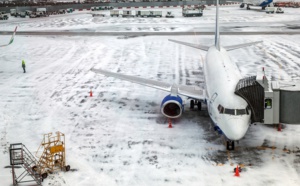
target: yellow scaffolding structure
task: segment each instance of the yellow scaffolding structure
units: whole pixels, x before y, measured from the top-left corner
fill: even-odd
[[[44,179],[48,176],[48,173],[52,173],[57,170],[69,171],[71,166],[67,165],[65,159],[66,159],[65,146],[65,135],[57,130],[56,135],[57,136],[52,136],[52,133],[44,134],[44,137],[42,142],[38,149],[37,153],[41,147],[42,148],[44,149],[42,154],[39,159],[38,163],[36,167],[34,167],[35,171],[39,172],[40,176],[41,174]]]

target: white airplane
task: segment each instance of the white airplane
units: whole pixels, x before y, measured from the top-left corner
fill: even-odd
[[[234,150],[234,142],[243,138],[250,124],[250,120],[251,112],[246,101],[241,97],[234,93],[237,84],[242,77],[238,68],[235,62],[231,61],[227,52],[228,51],[255,44],[260,43],[261,41],[244,44],[222,47],[220,46],[219,27],[218,21],[219,19],[219,1],[217,0],[216,13],[215,44],[211,47],[172,40],[171,41],[202,50],[207,51],[206,60],[204,64],[205,84],[205,89],[201,89],[198,87],[193,87],[182,85],[171,84],[117,73],[111,72],[105,70],[92,68],[91,71],[116,78],[151,87],[165,91],[170,92],[163,100],[161,104],[161,111],[163,115],[169,118],[177,118],[181,116],[183,109],[183,102],[180,96],[186,96],[191,99],[191,106],[192,108],[196,102],[198,109],[201,109],[201,102],[207,105],[209,115],[213,122],[216,130],[220,133],[224,134],[227,139],[227,150]]]
[[[250,6],[258,6],[262,7],[262,10],[265,10],[266,7],[272,3],[273,3],[273,0],[243,0],[243,3],[241,3],[240,8],[244,8],[246,4],[247,11],[248,10],[250,10]]]
[[[0,45],[0,47],[4,47],[9,45],[13,43],[15,34],[16,34],[17,29],[17,25],[10,40],[8,44]]]

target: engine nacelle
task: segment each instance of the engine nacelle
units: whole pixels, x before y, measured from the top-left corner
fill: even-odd
[[[184,108],[183,106],[183,102],[181,98],[182,97],[176,96],[167,95],[163,100],[161,104],[161,111],[163,115],[169,118],[177,118],[181,116]]]

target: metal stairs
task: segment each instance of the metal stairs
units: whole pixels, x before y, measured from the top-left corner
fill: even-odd
[[[41,176],[36,170],[37,161],[35,158],[26,147],[26,146],[21,143],[10,144],[10,163],[12,167],[13,181],[13,185],[18,185],[18,183],[30,182],[34,181],[38,184],[36,185],[41,185],[41,184],[43,180]],[[15,165],[20,165],[25,169],[18,177],[16,174],[15,169]],[[28,177],[32,177],[29,180]]]

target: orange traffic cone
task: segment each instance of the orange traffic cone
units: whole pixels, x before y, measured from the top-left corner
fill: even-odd
[[[94,96],[93,95],[92,90],[90,90],[90,97]]]
[[[168,120],[169,122],[168,128],[172,128],[172,125],[170,117]]]
[[[281,124],[278,124],[278,129],[277,129],[280,133],[282,128]]]
[[[239,171],[239,169],[238,164],[235,170],[235,175],[233,175],[239,177],[240,176]]]

